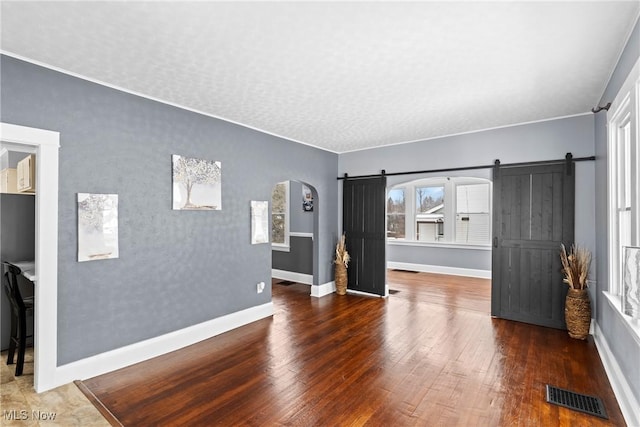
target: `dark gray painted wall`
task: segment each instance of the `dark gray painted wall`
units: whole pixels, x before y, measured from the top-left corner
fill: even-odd
[[[341,154],[339,158],[339,174],[356,175],[378,173],[384,168],[387,173],[407,171],[450,168],[492,164],[496,158],[505,163],[558,159],[564,158],[566,152],[572,152],[575,157],[593,156],[594,152],[593,116],[589,114],[574,117],[516,126],[373,149]],[[491,270],[491,252],[465,249],[387,245],[388,261],[415,263],[450,267]],[[595,248],[594,196],[593,192],[594,166],[593,161],[576,164],[576,240],[591,248]],[[388,177],[388,187],[419,178],[444,175],[440,173]],[[471,176],[491,179],[491,170],[477,170],[444,174],[447,176]]]
[[[30,195],[0,194],[0,259],[10,261],[34,260],[35,251],[35,197]],[[11,310],[7,297],[3,289],[0,289],[1,318],[2,322],[0,347],[4,350],[9,346]],[[33,295],[33,285],[27,280],[19,277],[24,296]]]
[[[2,96],[2,122],[60,131],[61,147],[59,157],[58,360],[61,365],[271,301],[270,287],[261,294],[256,294],[256,282],[271,282],[271,250],[269,245],[250,245],[250,200],[268,200],[275,182],[293,178],[313,185],[316,190],[314,284],[331,282],[333,246],[337,238],[337,155],[212,118],[118,91],[2,55],[1,62]],[[119,194],[119,259],[77,263],[77,192]],[[171,154],[222,161],[222,211],[172,211],[171,206]]]
[[[275,269],[310,275],[313,274],[312,264],[313,244],[313,239],[306,237],[300,237],[290,236],[290,251],[288,252],[274,250],[272,253],[272,268]]]
[[[290,250],[287,252],[283,251],[273,250],[272,257],[272,268],[274,269],[312,275],[313,242],[312,237],[290,236]],[[290,181],[290,232],[305,233],[313,233],[314,217],[314,211],[308,212],[302,210],[302,182]]]
[[[597,202],[595,206],[597,255],[595,260],[597,276],[597,292],[598,296],[609,289],[608,240],[608,209],[607,182],[608,178],[607,131],[607,118],[604,112],[596,115],[595,128],[595,146],[597,159],[595,167],[595,195]],[[640,346],[623,323],[618,313],[612,308],[604,297],[599,297],[596,302],[597,306],[596,320],[599,325],[617,362],[625,375],[635,397],[636,402],[640,401]],[[640,56],[640,22],[637,22],[635,28],[598,105],[604,105],[608,102],[612,102],[620,89],[626,78]]]

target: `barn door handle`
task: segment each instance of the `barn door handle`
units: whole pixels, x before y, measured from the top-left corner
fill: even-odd
[[[499,238],[495,237],[493,239],[493,244],[494,248],[497,248],[498,246],[498,239]]]

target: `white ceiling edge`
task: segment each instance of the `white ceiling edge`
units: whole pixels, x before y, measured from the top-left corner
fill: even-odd
[[[459,136],[479,133],[496,130],[515,127],[560,120],[595,114],[590,111],[581,113],[563,116],[555,117],[523,122],[515,123],[480,129],[467,131],[462,132],[431,137],[410,141],[400,142],[388,144],[372,147],[368,147],[351,150],[343,151],[337,154],[344,154],[396,146],[436,140]]]
[[[239,126],[288,141],[311,147],[317,149],[335,154],[340,154],[342,153],[327,148],[318,146],[284,136],[268,131],[219,116],[158,98],[128,89],[74,72],[36,60],[5,50],[0,48],[0,55],[4,55],[54,71],[122,92],[163,104],[208,117],[224,121]],[[48,0],[51,1],[64,1],[62,0]]]
[[[603,87],[600,93],[600,97],[598,98],[599,104],[603,102],[603,98],[605,94],[606,90],[621,59],[625,49],[628,45],[630,41],[636,26],[640,20],[640,8],[636,14],[633,25],[631,25],[629,31],[627,35],[620,51],[617,56],[614,64],[608,75],[608,76],[605,82],[603,82]],[[596,1],[598,0],[591,0]],[[608,0],[613,1],[615,0]]]
[[[151,96],[127,89],[73,72],[1,49],[0,54],[24,61],[54,71],[119,91],[174,107],[208,117],[214,118],[252,130],[288,141],[311,147],[317,149],[339,155],[344,154],[409,144],[471,134],[478,133],[507,128],[533,124],[582,116],[592,114],[592,112],[587,112],[566,116],[549,118],[532,121],[511,124],[450,134],[388,144],[372,147],[366,147],[352,150],[340,151],[340,152],[293,139],[241,123],[194,109],[160,99]]]

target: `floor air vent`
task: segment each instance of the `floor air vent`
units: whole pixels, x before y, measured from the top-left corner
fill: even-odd
[[[287,286],[297,283],[292,281],[283,280],[276,283],[276,284],[281,285]]]
[[[550,385],[546,385],[546,401],[552,403],[571,409],[582,412],[602,418],[608,419],[604,406],[600,398],[576,393],[574,392],[558,388]]]

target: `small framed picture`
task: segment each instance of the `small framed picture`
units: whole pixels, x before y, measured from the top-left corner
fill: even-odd
[[[307,187],[303,185],[302,188],[302,197],[303,201],[302,205],[304,213],[305,212],[312,212],[313,210],[313,195],[311,190]]]

